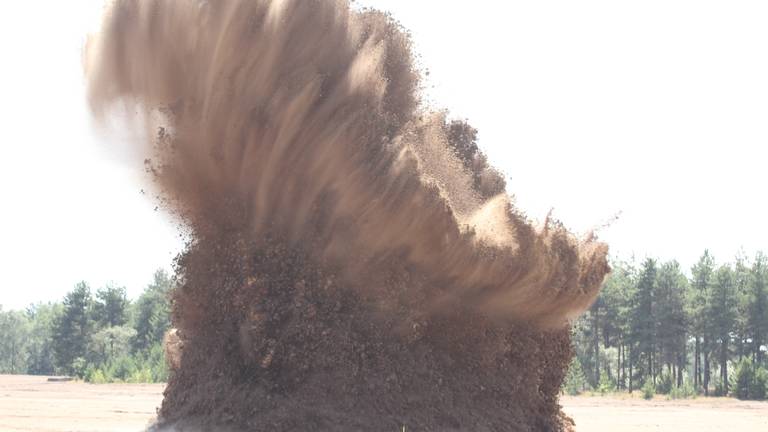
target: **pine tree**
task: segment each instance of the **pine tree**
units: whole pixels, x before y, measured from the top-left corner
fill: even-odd
[[[603,301],[602,296],[599,296],[590,308],[588,312],[588,320],[589,324],[587,328],[591,338],[591,348],[594,367],[590,381],[594,387],[599,385],[601,373],[600,354],[600,339],[601,321],[600,316],[602,315]]]
[[[734,326],[734,334],[735,350],[738,357],[738,361],[741,361],[749,348],[748,346],[749,334],[750,280],[751,276],[749,267],[743,255],[739,254],[736,259],[733,269],[734,283],[736,302],[736,318]]]
[[[707,311],[707,294],[714,272],[714,259],[706,249],[698,262],[692,269],[692,278],[688,298],[688,311],[691,321],[690,330],[695,340],[694,347],[694,387],[699,388],[704,387],[704,392],[708,394],[708,357],[707,352],[708,338],[706,332],[708,320]],[[706,365],[705,379],[702,381],[702,355],[704,356]]]
[[[656,327],[655,321],[654,298],[656,287],[656,276],[657,270],[655,260],[649,258],[642,264],[635,289],[630,302],[629,322],[632,357],[631,361],[636,366],[638,371],[644,379],[654,379],[656,371],[654,366]]]
[[[714,259],[707,250],[692,268],[690,281],[684,276],[678,263],[674,261],[658,264],[652,259],[646,260],[637,271],[630,263],[612,262],[613,271],[606,280],[595,304],[574,323],[573,341],[579,363],[591,385],[596,386],[610,377],[616,388],[627,388],[631,391],[647,382],[661,387],[682,386],[688,366],[693,366],[691,378],[695,389],[704,389],[705,396],[709,394],[712,370],[718,372],[716,391],[728,392],[734,378],[730,371],[745,358],[751,361],[756,371],[766,363],[765,347],[768,342],[768,258],[760,252],[750,264],[741,254],[729,265],[716,266]],[[660,373],[664,381],[656,380]]]
[[[147,351],[155,344],[160,343],[170,325],[170,313],[169,298],[172,282],[167,273],[162,269],[155,272],[153,281],[144,291],[136,303],[136,313],[134,327],[137,333],[135,340],[135,350],[140,351]]]
[[[603,316],[601,322],[601,328],[602,340],[605,347],[615,347],[617,352],[616,361],[615,386],[619,389],[625,388],[626,380],[626,349],[628,326],[627,322],[629,297],[634,282],[634,268],[630,263],[622,262],[613,262],[611,273],[605,282],[600,294],[602,305]]]
[[[764,254],[758,253],[753,262],[750,272],[747,297],[748,299],[746,331],[750,340],[751,354],[756,365],[762,365],[764,358],[764,352],[760,349],[767,344],[768,326],[768,260]]]
[[[99,289],[96,293],[96,300],[93,306],[93,315],[94,319],[100,328],[122,326],[127,322],[127,313],[128,301],[125,287],[115,287],[111,285]]]
[[[678,386],[682,385],[682,372],[685,362],[686,339],[688,319],[685,309],[685,293],[687,289],[687,280],[681,271],[679,265],[675,260],[662,265],[657,275],[657,293],[655,297],[657,321],[657,343],[661,353],[661,360],[667,366],[669,375],[674,378]]]
[[[721,265],[715,274],[713,283],[709,291],[707,313],[709,320],[710,333],[713,337],[713,341],[717,346],[718,361],[720,366],[720,381],[726,395],[728,391],[728,374],[729,346],[731,334],[734,330],[736,321],[736,294],[733,271],[729,265]]]
[[[75,360],[86,356],[93,325],[91,318],[92,301],[90,288],[86,282],[80,282],[64,298],[62,312],[54,322],[54,337],[53,344],[57,367],[67,373],[73,373]]]

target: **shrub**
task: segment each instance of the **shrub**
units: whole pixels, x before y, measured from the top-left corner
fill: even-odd
[[[749,395],[751,399],[760,400],[764,400],[766,397],[766,393],[768,390],[768,371],[760,367],[759,367],[754,370],[754,376],[753,380],[752,385],[749,390]]]
[[[715,383],[714,391],[713,392],[713,396],[717,397],[721,397],[726,396],[726,394],[725,387],[723,382],[719,380],[718,379]]]
[[[764,400],[768,391],[768,371],[761,367],[753,365],[750,359],[744,358],[738,364],[734,375],[732,379],[732,384],[735,396],[739,399]]]
[[[118,357],[111,362],[105,371],[106,375],[110,378],[116,380],[125,381],[135,373],[137,369],[136,363],[134,359],[127,355]]]
[[[644,384],[641,389],[642,393],[644,399],[649,400],[653,398],[655,394],[655,387],[652,382],[649,378]]]
[[[580,363],[576,357],[574,357],[570,365],[563,385],[563,389],[566,394],[574,396],[579,394],[584,391],[587,385],[585,377]],[[167,369],[164,366],[163,369]]]
[[[673,377],[668,373],[662,373],[659,377],[656,384],[655,388],[655,392],[659,394],[669,394],[672,389],[673,385]]]
[[[152,382],[165,382],[168,378],[168,368],[165,357],[165,351],[161,343],[156,343],[150,350],[148,355],[147,362],[152,373]]]
[[[686,380],[681,387],[673,387],[670,391],[668,397],[670,399],[683,399],[694,398],[698,395],[690,381]]]
[[[88,365],[85,358],[81,357],[76,357],[73,361],[71,365],[71,369],[74,375],[79,378],[83,379],[85,378]]]
[[[134,371],[131,375],[126,381],[130,383],[151,383],[153,382],[151,370],[144,368],[139,370]]]
[[[750,391],[755,385],[754,383],[755,379],[754,372],[751,361],[747,358],[743,358],[738,364],[734,376],[734,395],[739,399],[745,400],[751,398]]]
[[[617,389],[614,381],[610,379],[606,372],[602,372],[600,378],[597,390],[602,394],[613,392]]]
[[[95,368],[97,369],[91,369],[89,374],[86,378],[86,381],[95,384],[102,384],[110,382],[107,378],[104,373],[101,369]]]

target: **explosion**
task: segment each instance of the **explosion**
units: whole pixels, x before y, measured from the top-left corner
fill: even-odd
[[[118,106],[137,112],[135,125],[146,130],[153,157],[145,162],[167,208],[191,233],[186,250],[177,258],[178,287],[173,294],[173,371],[158,418],[161,426],[264,431],[349,430],[559,430],[565,427],[556,398],[571,355],[567,323],[592,303],[608,270],[605,245],[591,235],[578,239],[553,219],[536,228],[513,204],[502,177],[478,150],[472,127],[424,107],[419,98],[419,74],[413,63],[409,37],[388,15],[372,10],[355,11],[343,0],[117,0],[108,8],[101,33],[88,40],[85,62],[91,108],[103,120]]]

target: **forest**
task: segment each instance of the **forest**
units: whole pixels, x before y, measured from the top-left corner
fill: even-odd
[[[666,394],[671,397],[732,396],[742,399],[765,399],[768,375],[768,258],[761,252],[750,258],[738,256],[732,262],[720,263],[706,250],[687,273],[676,261],[661,262],[650,258],[640,262],[615,260],[597,301],[573,325],[573,347],[576,353],[563,388],[568,394],[641,391],[643,395]],[[169,296],[174,279],[163,270],[158,270],[141,295],[133,301],[128,300],[125,287],[109,285],[93,291],[87,283],[79,282],[60,302],[32,305],[23,311],[0,310],[0,373],[45,375],[56,374],[76,376],[90,382],[162,382],[168,378],[161,341],[169,325]]]
[[[644,395],[667,394],[673,397],[708,396],[733,396],[743,399],[765,399],[768,376],[766,369],[768,322],[767,256],[760,252],[750,259],[742,254],[729,263],[718,263],[709,251],[704,252],[687,274],[676,261],[661,262],[650,258],[639,263],[615,261],[596,302],[575,324],[573,330],[573,343],[577,354],[571,366],[565,388],[568,393],[575,394],[588,390],[601,392],[641,390]]]
[[[173,282],[165,270],[157,270],[152,281],[135,301],[129,301],[124,287],[108,285],[93,292],[87,282],[78,282],[61,302],[30,305],[25,311],[0,311],[0,373],[42,375],[71,375],[95,383],[116,382],[163,382],[168,378],[162,345],[163,337],[170,324],[168,299]]]

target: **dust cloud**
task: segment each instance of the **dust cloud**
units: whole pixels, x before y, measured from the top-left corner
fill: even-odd
[[[593,302],[607,269],[607,246],[590,234],[578,239],[553,219],[536,226],[514,207],[503,179],[476,146],[474,129],[422,104],[408,34],[384,12],[353,9],[343,0],[122,1],[110,4],[100,33],[89,38],[84,59],[91,110],[104,121],[116,110],[136,113],[136,127],[144,130],[153,156],[144,162],[166,207],[192,233],[186,250],[177,258],[178,286],[173,295],[174,342],[179,347],[159,423],[262,430],[397,430],[402,426],[424,430],[544,430],[565,428],[555,399],[571,353],[566,325]],[[548,176],[546,160],[535,161]]]

